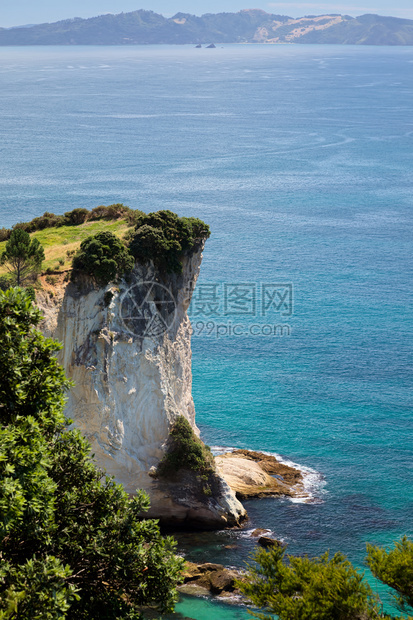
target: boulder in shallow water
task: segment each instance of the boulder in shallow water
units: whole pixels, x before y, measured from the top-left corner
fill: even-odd
[[[224,454],[216,457],[217,469],[229,486],[240,500],[253,497],[278,496],[303,496],[302,474],[299,470],[281,463],[273,456],[246,450],[239,450]]]
[[[183,574],[184,578],[184,585],[179,586],[179,590],[184,593],[196,596],[204,596],[207,594],[220,595],[224,593],[239,593],[236,589],[236,580],[240,578],[241,574],[237,570],[226,568],[220,564],[209,563],[197,564],[190,562],[186,562]]]
[[[227,569],[222,570],[213,572],[210,576],[211,590],[212,594],[219,594],[224,591],[234,591],[235,587],[235,580],[237,577],[236,573]]]
[[[267,536],[260,536],[258,540],[258,544],[261,546],[265,548],[278,547],[282,547],[283,543],[280,541]]]

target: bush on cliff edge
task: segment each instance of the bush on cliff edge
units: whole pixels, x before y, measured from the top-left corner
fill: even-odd
[[[134,265],[134,260],[120,239],[119,239],[112,233],[108,231],[103,231],[93,236],[89,237],[82,242],[80,248],[73,259],[72,266],[73,267],[72,276],[74,280],[79,273],[83,273],[92,277],[98,285],[104,286],[132,269]]]
[[[109,232],[101,232],[84,240],[72,262],[72,279],[75,280],[78,274],[84,273],[94,278],[98,285],[103,286],[114,280],[133,268],[135,260],[141,263],[146,264],[152,261],[159,270],[168,273],[182,273],[182,259],[185,253],[195,250],[200,241],[209,237],[210,233],[209,227],[200,219],[180,217],[171,211],[159,211],[155,213],[134,212],[136,224],[135,230],[127,234],[128,250],[119,239]]]
[[[156,267],[169,273],[182,273],[182,257],[185,252],[193,250],[198,242],[202,239],[207,239],[210,235],[210,229],[203,221],[197,218],[180,217],[169,210],[163,210],[154,213],[144,214],[137,218],[135,232],[131,237],[130,246],[130,251],[134,258],[140,262],[146,263],[152,260]]]

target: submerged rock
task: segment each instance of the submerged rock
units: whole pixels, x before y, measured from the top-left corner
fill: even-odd
[[[282,542],[276,539],[274,539],[268,536],[260,536],[258,539],[258,544],[263,547],[265,548],[276,547],[280,547],[284,546]]]
[[[261,537],[259,536],[265,535],[270,532],[270,530],[261,528],[258,528],[251,532],[251,537],[256,538]]]

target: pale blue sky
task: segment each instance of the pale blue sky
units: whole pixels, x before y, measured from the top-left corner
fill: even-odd
[[[204,13],[233,12],[248,8],[259,8],[266,11],[295,17],[310,14],[339,13],[356,16],[365,13],[375,13],[402,17],[413,19],[413,7],[412,0],[335,0],[279,0],[192,0],[7,0],[0,0],[0,27],[7,27],[32,23],[50,22],[73,17],[90,17],[105,13],[114,13],[127,12],[139,9],[149,9],[167,16],[171,16],[179,11],[200,15]]]

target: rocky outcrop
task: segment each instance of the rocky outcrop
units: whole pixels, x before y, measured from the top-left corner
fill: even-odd
[[[278,540],[268,536],[260,536],[258,539],[258,544],[263,547],[266,548],[278,547],[282,547],[284,546],[282,542]]]
[[[66,412],[91,443],[97,463],[124,485],[131,495],[139,488],[149,492],[151,502],[150,515],[170,523],[216,528],[237,525],[244,517],[245,511],[224,479],[218,474],[215,495],[207,496],[199,493],[199,483],[195,477],[189,476],[179,484],[167,484],[148,475],[163,457],[170,428],[177,416],[184,416],[198,435],[192,394],[191,351],[191,328],[187,310],[200,268],[203,244],[183,259],[183,274],[162,275],[152,266],[137,265],[130,276],[116,284],[97,289],[89,278],[62,285],[59,290],[38,295],[37,302],[45,313],[44,332],[62,342],[61,363],[76,386],[69,391]]]
[[[216,457],[217,468],[230,487],[241,500],[253,497],[278,496],[299,497],[304,497],[303,480],[302,473],[297,469],[284,464],[277,460],[274,456],[247,450],[237,450]]]
[[[194,596],[198,596],[213,595],[225,600],[232,599],[241,595],[236,582],[243,578],[243,574],[238,570],[231,568],[226,568],[220,564],[208,563],[198,564],[186,561],[183,573],[184,584],[177,588],[183,593]]]

